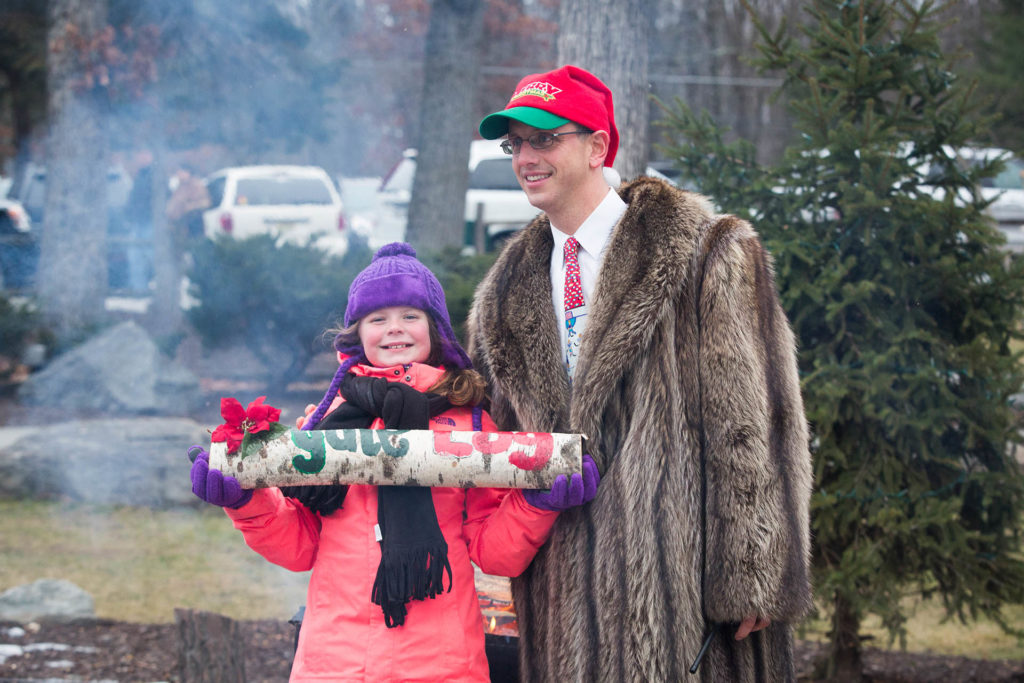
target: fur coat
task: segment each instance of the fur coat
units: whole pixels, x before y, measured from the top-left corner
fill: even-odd
[[[560,515],[551,538],[526,572],[512,582],[520,632],[521,672],[525,681],[683,681],[709,630],[721,625],[698,671],[702,681],[793,680],[791,627],[810,609],[809,556],[809,500],[812,482],[806,423],[799,388],[793,336],[777,298],[771,261],[750,224],[734,217],[714,214],[706,198],[642,177],[618,190],[629,208],[610,236],[571,389],[563,362],[549,276],[552,241],[548,219],[543,214],[509,243],[477,290],[469,321],[469,354],[490,385],[492,417],[503,430],[581,433],[603,476],[593,502]],[[772,625],[740,642],[732,638],[740,620],[754,614],[771,618]]]

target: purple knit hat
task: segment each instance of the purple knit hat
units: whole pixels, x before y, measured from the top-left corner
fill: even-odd
[[[381,247],[374,256],[371,264],[357,275],[350,286],[344,320],[346,327],[373,311],[390,306],[411,306],[428,312],[436,324],[442,343],[442,364],[450,369],[466,369],[472,366],[466,353],[459,344],[452,329],[443,288],[432,272],[417,259],[415,250],[408,243],[396,242]]]
[[[416,252],[408,243],[394,242],[381,247],[375,255],[370,265],[358,274],[350,286],[344,322],[346,328],[370,312],[389,306],[411,306],[427,311],[434,321],[441,339],[441,363],[448,369],[467,369],[472,367],[470,359],[457,340],[452,329],[443,290],[439,282],[430,270],[415,258]],[[343,335],[337,335],[333,347],[348,357],[339,367],[325,395],[303,428],[310,431],[325,416],[330,405],[337,394],[344,376],[355,364],[367,362],[362,345],[346,345],[342,339]],[[480,406],[475,406],[473,414],[474,430],[480,430]]]

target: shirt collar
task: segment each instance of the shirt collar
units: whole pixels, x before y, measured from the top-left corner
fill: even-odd
[[[627,208],[626,204],[613,189],[609,188],[608,192],[604,198],[580,226],[573,236],[580,243],[582,250],[596,258],[603,250],[608,241],[613,229]],[[551,230],[554,241],[554,254],[563,253],[564,246],[569,236],[552,225]]]

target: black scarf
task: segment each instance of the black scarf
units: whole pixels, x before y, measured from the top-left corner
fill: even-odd
[[[429,487],[378,486],[378,524],[381,534],[381,558],[371,595],[372,602],[381,606],[387,628],[403,625],[407,612],[405,605],[410,599],[421,600],[444,592],[444,572],[448,574],[448,592],[452,583],[451,567],[447,557],[447,545],[441,533]],[[341,382],[341,392],[346,401],[314,426],[319,430],[366,428],[379,416],[387,429],[429,429],[429,417],[448,411],[452,406],[445,397],[420,392],[400,382],[390,382],[381,378],[358,377],[350,373]],[[341,508],[348,486],[334,486],[297,486],[280,488],[284,494],[297,500],[323,516]]]

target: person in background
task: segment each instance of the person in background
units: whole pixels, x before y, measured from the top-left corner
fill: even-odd
[[[175,243],[183,246],[204,235],[202,213],[211,206],[211,198],[205,185],[195,172],[194,168],[188,164],[182,164],[171,178],[171,194],[166,206],[166,212],[175,232]]]
[[[192,262],[191,247],[204,236],[203,212],[211,206],[211,198],[206,186],[195,172],[194,168],[187,164],[181,164],[170,180],[171,193],[166,205],[165,210],[172,235],[172,243],[175,255],[183,270],[187,270]]]
[[[382,486],[310,486],[244,490],[233,477],[209,468],[208,455],[200,451],[191,471],[193,490],[201,499],[224,507],[248,545],[270,561],[295,571],[312,570],[305,613],[291,675],[291,681],[489,681],[483,626],[471,561],[487,573],[509,577],[521,573],[545,539],[559,513],[594,497],[598,477],[592,459],[584,463],[583,473],[559,477],[550,491]],[[324,398],[303,423],[318,429],[371,428],[494,431],[495,425],[481,406],[485,385],[454,336],[441,285],[406,243],[384,245],[351,285],[343,326],[334,339],[340,366]]]
[[[563,513],[530,567],[511,582],[520,633],[521,674],[524,681],[681,681],[693,665],[704,681],[794,680],[791,627],[812,607],[809,574],[809,498],[813,479],[792,332],[776,296],[771,260],[750,224],[733,216],[716,214],[707,198],[645,176],[620,186],[613,165],[619,141],[610,89],[593,74],[572,65],[522,78],[505,108],[481,120],[480,135],[501,141],[529,202],[544,212],[507,244],[477,290],[469,319],[468,351],[491,392],[490,413],[502,430],[582,433],[602,477],[595,500]]]

